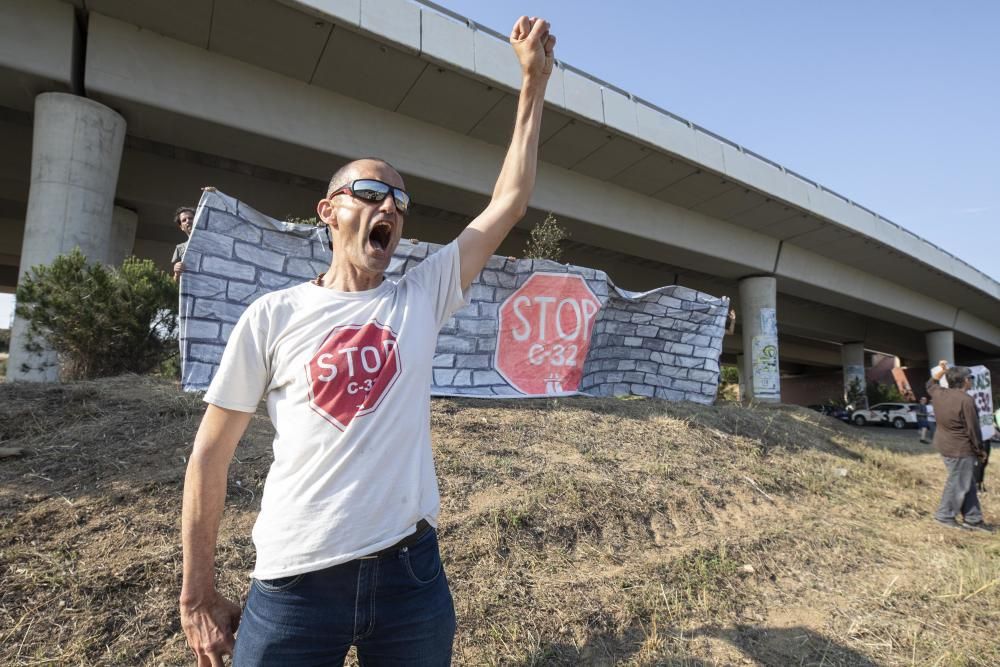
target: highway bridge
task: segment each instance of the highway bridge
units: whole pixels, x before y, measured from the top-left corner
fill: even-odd
[[[211,184],[276,217],[309,217],[332,171],[351,158],[380,155],[400,169],[417,203],[405,235],[435,242],[448,241],[488,201],[512,125],[520,73],[504,36],[429,2],[387,0],[0,0],[0,254],[0,290],[12,291],[23,272],[78,244],[93,258],[114,263],[131,252],[166,265],[180,234],[171,220],[175,206],[197,202],[200,187]],[[565,261],[605,270],[621,287],[636,290],[674,283],[733,298],[738,317],[736,334],[727,338],[723,360],[740,365],[748,396],[779,401],[780,392],[750,382],[761,347],[754,341],[774,334],[784,377],[864,368],[866,351],[888,353],[915,367],[940,358],[968,364],[1000,357],[1000,283],[901,226],[806,177],[561,61],[547,90],[537,187],[530,212],[500,252],[520,254],[527,229],[551,210],[573,234]],[[38,374],[22,374],[12,359],[11,379],[45,379]]]

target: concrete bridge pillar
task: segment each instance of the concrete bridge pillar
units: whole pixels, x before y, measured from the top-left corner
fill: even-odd
[[[954,333],[950,330],[941,330],[939,331],[932,331],[925,334],[928,356],[928,365],[933,368],[939,361],[943,359],[948,361],[949,365],[954,365]]]
[[[50,264],[57,256],[78,247],[90,260],[106,263],[111,244],[114,201],[127,124],[117,112],[89,99],[65,93],[42,93],[35,100],[30,188],[20,261],[19,280],[34,266]],[[58,379],[58,366],[53,352],[29,352],[26,348],[27,324],[16,317],[13,324],[7,377],[11,380],[54,381]]]
[[[124,259],[133,255],[137,224],[137,213],[133,211],[119,206],[115,206],[112,217],[109,244],[105,260],[109,267],[120,267]]]
[[[743,401],[746,395],[746,373],[744,365],[745,361],[745,355],[739,353],[736,357],[738,376],[738,382],[739,400]]]
[[[741,367],[746,400],[780,402],[780,376],[778,362],[778,344],[776,310],[776,279],[771,276],[754,276],[740,280],[739,289],[742,324],[743,363]]]
[[[850,397],[852,386],[856,381],[863,397],[866,383],[864,343],[860,342],[844,343],[841,350],[843,373],[844,395],[845,401],[850,402]],[[856,408],[861,408],[866,406],[854,404]]]

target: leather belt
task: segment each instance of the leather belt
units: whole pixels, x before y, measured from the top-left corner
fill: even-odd
[[[411,546],[416,543],[431,529],[431,526],[426,520],[422,519],[416,524],[416,529],[414,533],[405,537],[398,542],[377,552],[359,557],[359,559],[375,559],[392,554],[404,548]]]

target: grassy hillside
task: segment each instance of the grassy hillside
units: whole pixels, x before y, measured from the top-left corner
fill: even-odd
[[[680,665],[1000,665],[1000,537],[942,529],[929,520],[943,481],[943,466],[912,431],[859,430],[799,408],[707,407],[647,400],[563,399],[522,401],[434,400],[432,421],[442,497],[441,544],[460,619],[454,663],[473,665],[675,664]],[[0,664],[189,664],[175,609],[180,579],[179,510],[185,461],[203,406],[163,381],[126,377],[58,386],[0,384],[0,447],[24,447],[25,457],[0,459]],[[265,415],[256,416],[231,468],[228,504],[219,546],[220,587],[235,600],[245,596],[253,555],[250,533],[269,462],[270,426]],[[994,493],[984,498],[988,520],[995,518]]]

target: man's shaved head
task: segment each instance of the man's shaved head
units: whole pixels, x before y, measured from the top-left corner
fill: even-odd
[[[347,163],[337,170],[332,176],[328,185],[326,196],[329,197],[335,189],[343,187],[359,177],[357,173],[359,168],[365,163],[376,163],[387,167],[399,175],[398,170],[385,160],[375,157],[365,157]],[[402,178],[400,175],[400,183],[402,183]]]

